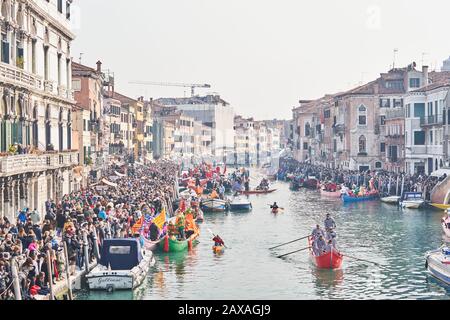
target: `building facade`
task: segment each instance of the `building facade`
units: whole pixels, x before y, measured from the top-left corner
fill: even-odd
[[[76,144],[72,139],[72,108],[75,104],[72,88],[71,66],[72,62],[70,49],[74,36],[70,26],[70,1],[57,2],[40,0],[26,1],[2,0],[0,4],[0,21],[2,37],[1,47],[0,82],[1,105],[0,110],[0,215],[14,220],[18,211],[27,207],[45,213],[45,201],[49,199],[58,200],[64,195],[80,187],[79,175],[75,169],[78,164],[79,157]]]

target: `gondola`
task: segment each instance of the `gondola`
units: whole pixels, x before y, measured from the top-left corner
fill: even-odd
[[[240,191],[241,194],[246,195],[254,195],[265,194],[269,194],[274,192],[278,190],[277,189],[274,189],[270,190],[261,190],[245,191]]]
[[[315,255],[312,249],[312,239],[310,236],[308,239],[310,250],[310,254],[313,262],[317,268],[322,269],[339,269],[342,267],[343,261],[343,257],[344,257],[340,252],[333,248],[330,252],[322,254],[323,255],[317,256]]]

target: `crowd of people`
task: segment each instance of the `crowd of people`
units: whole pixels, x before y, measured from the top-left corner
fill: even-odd
[[[304,178],[313,177],[325,184],[327,183],[340,185],[345,187],[350,190],[355,190],[355,187],[367,190],[375,189],[385,196],[398,195],[403,191],[406,192],[423,192],[425,200],[430,200],[432,190],[439,182],[446,178],[446,175],[439,177],[430,176],[417,173],[413,175],[409,174],[389,172],[384,170],[372,171],[368,170],[363,172],[328,168],[323,166],[306,163],[301,163],[294,161],[287,161],[280,166],[278,177],[285,177],[292,176],[296,178]]]
[[[97,258],[104,239],[112,237],[136,237],[135,226],[145,215],[147,224],[137,233],[156,240],[163,236],[167,228],[155,228],[152,219],[164,209],[173,214],[172,204],[177,192],[175,185],[178,166],[172,162],[162,160],[153,164],[139,167],[111,166],[105,174],[106,177],[116,177],[116,187],[93,185],[88,188],[66,195],[58,202],[48,200],[45,205],[46,211],[43,217],[38,211],[26,208],[18,213],[16,221],[10,221],[5,217],[0,219],[0,300],[16,299],[13,286],[13,266],[18,270],[21,297],[25,300],[35,299],[37,295],[48,295],[50,291],[50,278],[54,282],[62,280],[67,272],[72,276],[79,269],[84,268],[86,264],[84,250],[88,250],[89,264]],[[66,270],[65,261],[64,242],[66,246],[69,265]],[[47,267],[50,262],[51,268]]]

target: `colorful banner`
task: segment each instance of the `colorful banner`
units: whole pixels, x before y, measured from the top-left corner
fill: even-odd
[[[167,217],[166,216],[166,212],[165,208],[163,208],[160,214],[154,218],[153,223],[161,230],[163,227]]]

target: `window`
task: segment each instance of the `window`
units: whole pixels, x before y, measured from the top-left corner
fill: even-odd
[[[66,19],[69,20],[71,19],[71,3],[68,1],[66,1]]]
[[[310,136],[311,131],[311,127],[309,123],[308,122],[305,126],[305,136]]]
[[[390,99],[380,99],[380,107],[383,108],[390,108]]]
[[[393,107],[395,108],[399,108],[403,107],[403,99],[393,99]]]
[[[382,163],[380,162],[376,162],[375,165],[376,170],[377,169],[381,169],[382,167]]]
[[[363,126],[367,125],[367,108],[365,106],[361,105],[358,110],[358,124]]]
[[[384,126],[386,123],[386,116],[380,116],[380,125]]]
[[[391,81],[387,81],[386,80],[385,87],[389,89],[399,90],[403,90],[403,80],[389,80]]]
[[[32,55],[32,73],[36,74],[36,40],[32,40],[32,49],[31,47]]]
[[[433,142],[433,133],[432,129],[429,133],[430,143],[432,146]]]
[[[433,114],[433,102],[429,102],[428,105],[428,116],[432,116]]]
[[[308,150],[308,143],[306,142],[304,143],[303,144],[303,150]]]
[[[325,110],[324,113],[324,118],[331,118],[331,111],[329,110]]]
[[[425,103],[415,103],[414,106],[414,117],[417,118],[424,118],[425,116]]]
[[[420,78],[410,78],[410,88],[419,88],[420,86]]]
[[[414,134],[414,145],[425,145],[425,131],[415,131]]]
[[[58,12],[62,13],[63,11],[63,0],[57,0],[57,6]]]
[[[359,153],[366,153],[366,140],[365,136],[361,136],[359,139]]]
[[[381,143],[380,146],[380,152],[382,153],[386,152],[386,144],[385,143]]]
[[[1,52],[1,61],[5,63],[9,64],[10,58],[10,47],[9,43],[7,39],[7,35],[3,33],[2,35]]]

